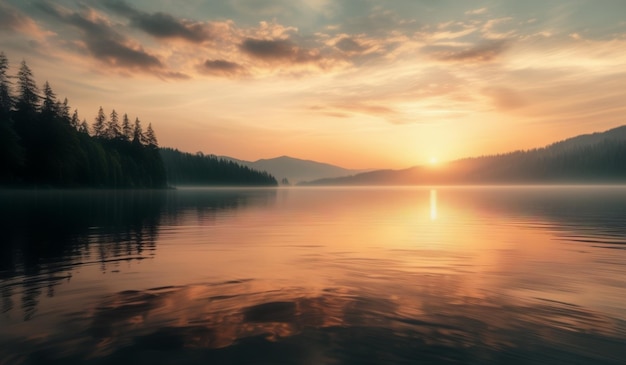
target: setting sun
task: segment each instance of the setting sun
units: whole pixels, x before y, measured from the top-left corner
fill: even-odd
[[[431,165],[435,165],[438,164],[438,159],[435,157],[431,157],[429,160],[429,164]]]

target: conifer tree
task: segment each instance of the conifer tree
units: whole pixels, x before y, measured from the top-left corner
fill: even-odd
[[[70,123],[71,121],[70,112],[70,108],[69,103],[67,98],[64,98],[63,103],[59,102],[57,106],[58,112],[59,110],[59,115],[65,123]]]
[[[6,73],[8,69],[9,65],[8,60],[4,53],[0,51],[0,121],[8,121],[10,114],[11,109],[13,105],[13,101],[10,92],[10,84],[9,77]]]
[[[0,51],[0,167],[0,182],[10,182],[15,179],[18,170],[23,164],[23,150],[19,142],[19,138],[14,130],[11,116],[11,112],[13,105],[13,100],[10,91],[10,84],[9,77],[6,73],[9,65],[6,56]]]
[[[115,139],[121,136],[121,131],[119,123],[119,119],[117,113],[114,108],[110,114],[109,121],[106,128],[106,132],[105,134],[108,139]]]
[[[77,109],[75,109],[74,112],[71,117],[70,122],[70,126],[76,130],[78,130],[80,126],[80,120],[79,118]]]
[[[150,122],[147,128],[145,136],[146,144],[150,147],[157,148],[158,144],[156,136],[154,131],[152,127]]]
[[[89,124],[87,122],[84,118],[78,129],[79,132],[82,133],[87,134],[87,136],[90,132]]]
[[[25,61],[22,61],[20,68],[17,75],[17,80],[18,95],[16,103],[17,110],[20,112],[34,112],[38,110],[40,97],[38,93],[38,89],[34,80],[33,73],[27,65]]]
[[[102,107],[100,107],[97,115],[94,122],[93,127],[93,132],[95,137],[101,137],[99,138],[105,137],[106,127],[106,117]]]
[[[140,120],[136,117],[133,133],[133,138],[132,142],[135,144],[144,144],[145,136],[144,136]]]
[[[58,115],[57,101],[56,96],[47,80],[44,84],[43,91],[44,94],[42,108],[42,114],[46,117],[50,118]]]
[[[133,138],[133,130],[130,124],[130,122],[127,114],[124,114],[123,118],[122,127],[122,134],[125,140],[130,142]]]

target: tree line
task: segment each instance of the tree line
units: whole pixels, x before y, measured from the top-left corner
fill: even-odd
[[[161,153],[165,166],[169,184],[179,186],[199,186],[203,185],[222,186],[243,186],[247,185],[270,186],[278,186],[277,180],[273,176],[266,172],[261,172],[225,159],[219,158],[213,155],[205,155],[201,153],[192,154],[183,152],[170,148],[161,148]]]
[[[626,178],[626,140],[606,138],[589,144],[574,144],[564,147],[559,144],[554,144],[547,147],[478,158],[461,160],[455,163],[455,167],[459,167],[463,174],[455,179],[476,182],[486,181],[491,182],[555,182],[604,183],[623,182]]]
[[[7,75],[9,63],[4,53],[0,53],[0,160],[2,164],[0,171],[0,184],[12,186],[65,187],[105,187],[110,188],[133,187],[145,187],[156,188],[166,186],[165,170],[159,153],[157,139],[151,124],[144,133],[140,120],[136,118],[132,126],[126,113],[120,120],[114,109],[107,118],[101,107],[91,127],[84,118],[81,122],[76,108],[71,115],[68,100],[59,100],[49,83],[45,82],[41,91],[34,80],[33,72],[23,60],[15,77]]]
[[[80,118],[76,108],[72,113],[67,98],[60,102],[47,80],[40,91],[35,81],[33,73],[24,60],[15,76],[8,75],[9,63],[4,53],[0,52],[0,186],[27,187],[88,187],[111,188],[162,188],[168,186],[168,178],[155,133],[150,123],[144,131],[141,121],[136,117],[132,123],[127,114],[120,115],[114,108],[108,115],[101,106],[92,123]],[[203,171],[187,171],[184,175],[179,167],[168,167],[169,172],[177,174],[169,179],[170,184],[189,180],[180,176],[188,176],[195,183],[206,185],[220,185],[225,182],[237,185],[275,185],[274,177],[237,165],[207,160],[203,163],[192,165]],[[168,161],[172,159],[168,154]]]

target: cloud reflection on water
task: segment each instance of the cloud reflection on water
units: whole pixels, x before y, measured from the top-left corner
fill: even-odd
[[[84,328],[83,336],[75,338],[63,331],[38,338],[24,338],[9,345],[26,355],[29,349],[41,349],[22,358],[27,363],[53,360],[62,363],[124,363],[153,361],[158,364],[178,358],[182,364],[197,361],[212,361],[243,364],[251,360],[299,364],[322,362],[327,363],[413,363],[418,360],[428,363],[443,361],[454,363],[508,363],[526,359],[533,363],[555,360],[579,363],[619,364],[625,353],[621,341],[626,331],[626,323],[583,308],[563,303],[538,301],[524,302],[496,293],[486,293],[481,297],[463,296],[461,278],[451,278],[446,275],[409,275],[391,270],[385,274],[398,277],[395,288],[364,281],[360,288],[343,287],[325,288],[316,293],[297,287],[266,291],[267,283],[247,280],[121,292],[106,296],[89,308],[76,311],[69,317],[65,326]]]

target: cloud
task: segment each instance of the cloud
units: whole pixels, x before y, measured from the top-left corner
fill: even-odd
[[[513,29],[508,29],[508,23],[514,18],[508,17],[501,18],[491,19],[485,22],[481,30],[484,38],[491,39],[503,39],[510,38],[517,32]]]
[[[190,79],[191,77],[185,73],[173,71],[162,71],[164,72],[160,72],[156,75],[158,76],[165,79],[186,80]]]
[[[318,113],[336,118],[348,118],[358,114],[364,115],[385,120],[390,123],[395,124],[403,124],[407,122],[405,116],[399,111],[387,106],[371,101],[358,101],[346,100],[339,102],[332,102],[326,105],[313,105],[308,107],[307,109]]]
[[[237,63],[219,59],[213,60],[207,60],[198,67],[199,71],[202,73],[211,75],[220,76],[231,77],[244,75],[247,73],[245,68],[241,65]]]
[[[142,46],[135,44],[115,30],[108,20],[104,18],[91,9],[86,9],[82,13],[70,11],[56,6],[48,2],[43,2],[38,6],[44,11],[62,21],[82,31],[84,47],[92,57],[103,63],[115,68],[127,69],[137,71],[146,71],[151,72],[163,70],[164,66],[157,57],[144,50]],[[162,75],[167,76],[167,72]]]
[[[6,4],[0,3],[0,31],[15,32],[22,32],[40,39],[53,34],[53,33],[42,30],[35,21],[18,10],[17,9]]]
[[[469,10],[464,13],[467,15],[475,15],[484,14],[486,13],[488,9],[485,7],[481,8],[472,10]]]
[[[185,40],[194,43],[201,43],[212,38],[209,30],[206,24],[199,22],[195,22],[176,18],[172,15],[160,12],[148,13],[140,11],[132,7],[125,2],[120,0],[109,0],[104,3],[106,7],[113,11],[130,19],[131,25],[135,28],[140,29],[156,38],[163,39],[176,38]]]
[[[354,112],[372,115],[383,116],[394,115],[398,113],[395,110],[386,106],[373,104],[369,103],[348,103],[346,104],[336,104],[335,106],[340,109]]]
[[[364,46],[354,39],[350,37],[343,37],[334,45],[342,51],[348,53],[360,53],[366,51],[369,47]]]
[[[370,9],[366,15],[352,17],[342,20],[340,27],[343,31],[354,34],[368,34],[374,36],[380,36],[396,32],[407,33],[415,31],[418,25],[415,19],[407,19],[400,16],[393,11],[374,6]]]
[[[0,3],[0,30],[9,31],[14,31],[26,28],[34,22],[29,18],[14,8],[10,7],[7,5]]]
[[[298,51],[297,47],[291,42],[287,40],[263,40],[248,38],[243,41],[240,47],[246,53],[254,57],[266,60],[281,59],[290,59],[295,57]]]
[[[286,62],[294,64],[303,63],[315,63],[322,60],[321,54],[318,49],[308,49],[300,47],[290,40],[286,39],[273,39],[269,40],[250,38],[245,38],[240,45],[241,51],[254,58],[270,62]],[[317,63],[321,66],[323,64]]]
[[[271,0],[257,1],[259,0],[231,0],[230,5],[239,12],[250,14],[258,14],[266,16],[274,16],[283,14],[290,11],[288,10],[291,1]]]
[[[501,55],[508,47],[508,42],[503,40],[496,40],[483,43],[459,50],[455,49],[449,51],[435,52],[435,58],[442,61],[461,62],[471,62],[475,63],[486,62],[491,62]]]

